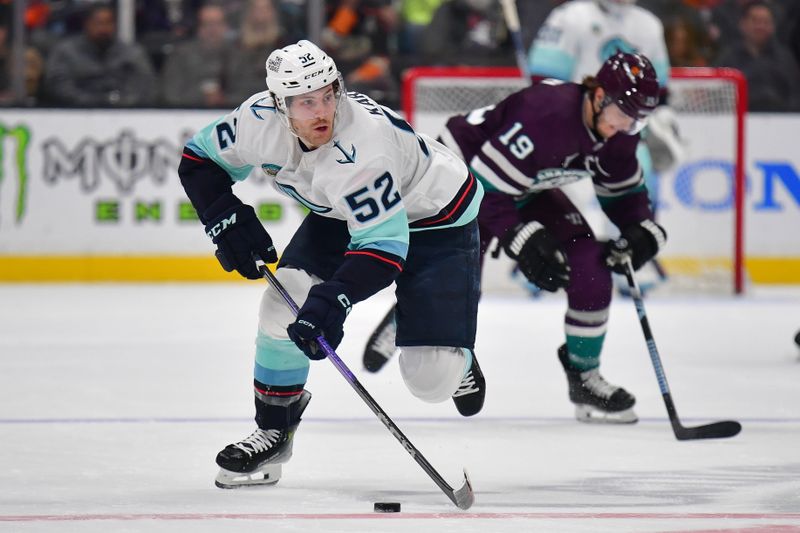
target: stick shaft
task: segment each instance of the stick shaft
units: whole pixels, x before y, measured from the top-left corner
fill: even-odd
[[[377,417],[412,457],[453,503],[460,507],[464,503],[457,500],[454,490],[434,468],[412,443],[372,397],[346,365],[327,342],[323,336],[318,336],[316,341],[328,358],[351,386]],[[266,266],[262,261],[256,261],[258,267],[262,274],[281,296],[296,316],[300,308],[289,293]]]
[[[515,51],[515,55],[517,64],[522,76],[530,83],[530,75],[527,62],[527,55],[522,40],[521,33],[521,29],[517,7],[514,0],[500,0],[505,21],[512,39]]]
[[[724,421],[693,427],[686,427],[682,425],[676,410],[646,313],[641,292],[634,275],[631,259],[627,258],[625,262],[625,274],[637,312],[642,330],[644,335],[652,363],[675,437],[679,440],[689,440],[715,438],[725,438],[734,436],[741,431],[741,424],[735,421]]]

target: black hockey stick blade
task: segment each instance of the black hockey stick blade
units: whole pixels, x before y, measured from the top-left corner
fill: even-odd
[[[729,420],[716,422],[710,424],[693,427],[683,427],[678,420],[673,420],[672,423],[674,434],[678,440],[716,439],[719,438],[730,438],[740,433],[742,427],[739,422]]]
[[[625,274],[637,312],[650,357],[658,382],[673,431],[676,439],[681,441],[690,440],[720,438],[728,438],[737,435],[741,430],[741,423],[734,421],[722,421],[700,426],[688,428],[682,425],[678,416],[671,394],[645,309],[641,291],[636,280],[630,257],[624,261]]]
[[[465,468],[464,470],[464,483],[462,487],[452,492],[451,499],[457,507],[463,510],[467,510],[473,505],[475,498],[471,482]]]

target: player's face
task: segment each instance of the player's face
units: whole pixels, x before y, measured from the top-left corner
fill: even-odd
[[[612,103],[604,107],[597,120],[597,129],[605,140],[620,132],[627,133],[633,130],[635,121],[634,119],[623,112],[617,105]]]
[[[596,130],[605,141],[618,133],[632,133],[636,125],[636,121],[631,117],[623,112],[616,104],[612,103],[603,106],[603,102],[605,98],[605,93],[601,87],[595,91],[593,100],[585,102],[585,114],[584,116],[587,126],[593,126],[593,115],[599,111],[596,124]]]
[[[298,96],[292,97],[287,108],[287,115],[297,135],[311,148],[316,148],[330,141],[333,133],[333,125],[337,104],[336,94],[332,86],[329,85],[321,89]]]

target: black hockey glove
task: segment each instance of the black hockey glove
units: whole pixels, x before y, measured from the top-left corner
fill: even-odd
[[[623,228],[619,239],[607,242],[604,256],[606,265],[614,272],[624,274],[626,270],[624,266],[626,258],[630,258],[633,268],[637,270],[655,256],[666,242],[667,236],[665,230],[652,220],[645,220],[639,223]]]
[[[507,255],[517,262],[520,270],[530,282],[547,291],[554,292],[569,285],[570,268],[567,262],[566,256],[559,244],[540,223],[533,221],[526,223],[521,223],[505,233],[500,242]]]
[[[343,323],[352,306],[340,283],[330,282],[325,282],[311,288],[305,302],[299,310],[295,322],[289,325],[287,329],[289,337],[304,353],[308,357],[315,360],[324,359],[327,354],[317,345],[316,338],[322,335],[331,347],[335,349],[343,339]]]
[[[224,269],[229,272],[235,270],[248,279],[257,279],[261,277],[252,257],[259,257],[266,263],[275,263],[278,258],[271,238],[257,217],[253,208],[243,203],[229,191],[209,206],[203,214],[203,220],[209,221],[205,228],[207,234],[217,246],[217,257]]]

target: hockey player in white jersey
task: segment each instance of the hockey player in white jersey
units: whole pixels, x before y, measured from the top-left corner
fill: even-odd
[[[580,83],[585,76],[596,73],[606,59],[619,52],[643,54],[650,59],[662,87],[666,86],[670,67],[661,21],[649,11],[635,5],[635,0],[575,0],[563,4],[552,11],[539,31],[529,53],[529,65],[532,75],[547,78],[553,78]]]
[[[311,359],[325,358],[314,339],[322,334],[334,349],[343,339],[343,323],[352,306],[395,282],[398,303],[397,332],[402,377],[412,393],[426,402],[441,402],[452,398],[462,416],[475,415],[483,405],[485,383],[473,351],[479,290],[479,242],[476,218],[484,190],[457,156],[429,137],[417,134],[403,119],[363,95],[346,92],[334,61],[313,43],[304,40],[271,53],[267,61],[267,90],[251,97],[232,112],[207,126],[187,143],[179,170],[181,181],[214,244],[223,267],[250,279],[260,278],[253,256],[271,264],[279,259],[271,239],[251,208],[233,195],[232,184],[246,178],[254,168],[267,173],[276,189],[305,206],[310,211],[284,250],[275,274],[295,300],[302,303],[296,318],[276,290],[268,285],[262,298],[256,344],[254,383],[257,428],[252,435],[221,450],[216,460],[221,469],[215,484],[222,488],[278,482],[282,465],[291,457],[293,437],[311,395],[305,389]]]

